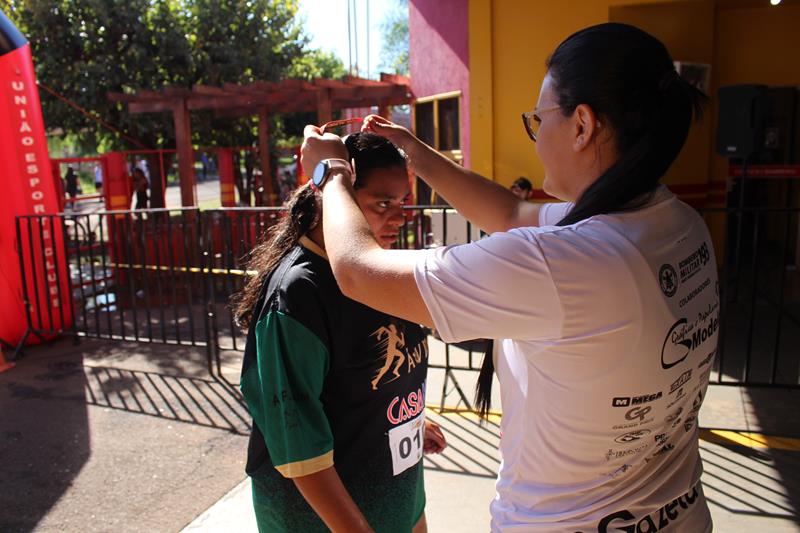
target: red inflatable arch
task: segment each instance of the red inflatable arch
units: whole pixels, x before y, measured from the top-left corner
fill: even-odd
[[[57,191],[52,177],[30,47],[25,38],[0,10],[0,182],[3,186],[0,190],[0,339],[7,344],[16,345],[25,338],[28,327],[23,296],[23,278],[20,274],[20,253],[26,264],[25,282],[28,288],[33,329],[54,332],[67,328],[71,322],[68,294],[69,281],[63,250],[62,226],[57,216],[43,225],[32,220],[30,236],[25,229],[19,243],[16,235],[15,218],[19,215],[45,215],[58,213]]]

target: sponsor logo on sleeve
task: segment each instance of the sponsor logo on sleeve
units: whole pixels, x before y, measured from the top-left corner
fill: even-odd
[[[307,393],[303,392],[293,393],[285,389],[281,390],[280,394],[273,394],[272,405],[274,408],[282,404],[294,402],[297,403],[302,403],[308,401],[310,397]]]
[[[678,279],[676,271],[671,264],[663,264],[659,271],[659,281],[660,287],[665,296],[670,297],[674,296],[677,290],[678,284]]]

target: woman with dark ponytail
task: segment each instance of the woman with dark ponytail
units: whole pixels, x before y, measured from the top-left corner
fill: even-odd
[[[371,309],[344,296],[337,286],[326,256],[319,191],[310,184],[297,189],[286,205],[287,214],[253,251],[247,268],[256,272],[236,301],[236,317],[248,330],[241,382],[242,393],[255,422],[248,449],[247,473],[252,477],[254,508],[260,532],[366,531],[426,532],[422,453],[439,453],[446,443],[439,427],[424,420],[427,343],[421,326]],[[358,206],[374,239],[387,249],[394,243],[404,222],[403,204],[410,191],[405,158],[389,140],[367,132],[346,137],[347,158],[359,170],[352,181]]]
[[[492,509],[492,531],[712,531],[711,517],[702,490],[697,421],[717,343],[719,301],[714,253],[708,231],[701,217],[659,182],[679,153],[707,97],[677,75],[665,46],[655,38],[634,26],[610,23],[585,28],[564,40],[550,56],[536,107],[521,116],[545,170],[543,190],[565,202],[535,205],[519,199],[503,187],[449,161],[401,127],[374,115],[366,119],[363,128],[388,138],[408,154],[411,167],[454,207],[491,236],[470,244],[423,251],[389,251],[378,248],[355,205],[345,172],[334,173],[323,188],[324,228],[333,272],[345,295],[388,313],[435,328],[448,343],[481,337],[494,340],[478,379],[478,407],[487,412],[493,375],[499,380],[502,409],[501,467]],[[306,167],[325,157],[340,157],[344,149],[337,140],[308,125],[302,156]]]

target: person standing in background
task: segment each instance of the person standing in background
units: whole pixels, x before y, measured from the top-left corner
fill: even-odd
[[[96,163],[94,167],[94,180],[97,194],[102,194],[103,177],[103,173],[102,168],[100,163]]]
[[[78,193],[78,177],[74,170],[72,166],[68,166],[64,179],[65,183],[65,191],[70,199],[66,204],[70,209],[73,209],[75,204],[74,200]]]
[[[134,209],[136,210],[148,208],[148,188],[149,184],[144,172],[142,169],[137,167],[133,171],[133,188],[135,200]]]

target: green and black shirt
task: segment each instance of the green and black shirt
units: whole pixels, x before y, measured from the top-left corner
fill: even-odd
[[[301,495],[290,478],[306,475],[334,466],[353,499],[376,531],[399,532],[410,531],[424,510],[422,460],[425,383],[428,353],[425,334],[420,326],[373,310],[342,295],[323,251],[305,237],[279,263],[266,282],[254,313],[245,350],[241,387],[254,422],[248,450],[247,472],[253,479],[254,504],[260,531],[326,531],[323,523]]]

